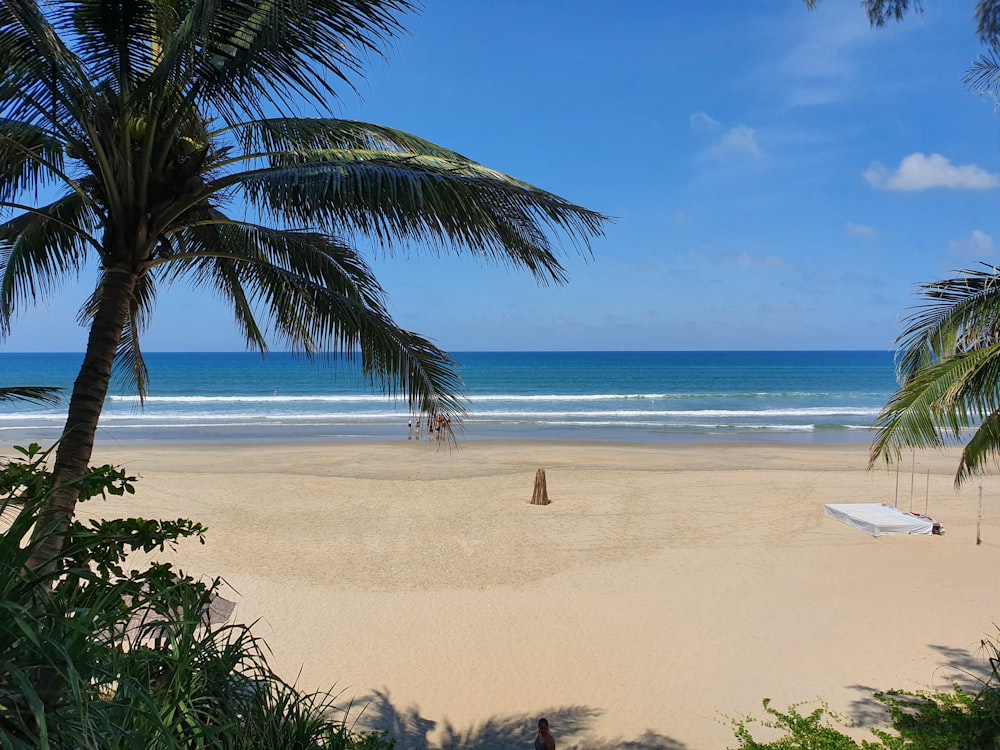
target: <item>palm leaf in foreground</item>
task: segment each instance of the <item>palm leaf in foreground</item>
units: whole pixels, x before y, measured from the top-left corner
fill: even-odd
[[[34,386],[24,387],[0,387],[0,403],[15,401],[25,401],[53,405],[60,404],[62,388]]]
[[[871,447],[869,466],[874,466],[880,458],[888,463],[899,460],[902,448],[939,448],[961,444],[970,429],[974,431],[963,451],[956,477],[956,485],[985,470],[989,462],[1000,463],[1000,277],[994,268],[962,272],[959,277],[925,285],[922,291],[927,300],[909,319],[899,339],[900,347],[897,356],[900,387],[880,413],[875,422],[876,434]]]

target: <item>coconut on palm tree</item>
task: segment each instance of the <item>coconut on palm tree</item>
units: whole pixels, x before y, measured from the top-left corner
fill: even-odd
[[[954,278],[923,285],[922,291],[925,301],[909,319],[900,337],[897,361],[900,387],[880,413],[875,425],[877,431],[871,448],[870,463],[898,460],[903,447],[937,448],[964,443],[956,476],[956,485],[983,471],[1000,457],[1000,271],[991,265],[964,271]]]
[[[322,116],[337,91],[361,73],[361,54],[378,54],[401,29],[398,17],[413,8],[407,0],[170,0],[5,0],[0,8],[0,206],[9,216],[0,226],[0,334],[8,331],[17,313],[97,261],[97,283],[79,315],[90,331],[83,362],[69,400],[66,428],[54,464],[53,517],[63,524],[76,506],[71,480],[86,470],[113,366],[130,375],[141,396],[148,387],[140,340],[160,292],[182,282],[227,301],[248,348],[265,352],[271,340],[309,356],[355,355],[371,383],[406,397],[415,410],[457,410],[458,375],[447,355],[424,338],[395,324],[387,310],[383,291],[354,243],[362,238],[383,250],[450,248],[527,270],[544,283],[565,279],[556,251],[561,237],[585,252],[606,218],[420,138],[386,127]],[[51,559],[55,550],[45,546],[35,563]],[[38,194],[53,196],[38,206],[31,200]]]

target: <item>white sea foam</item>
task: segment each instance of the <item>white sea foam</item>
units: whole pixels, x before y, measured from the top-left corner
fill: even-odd
[[[770,433],[821,434],[808,440],[862,440],[894,389],[891,354],[881,353],[632,353],[467,353],[458,358],[465,386],[463,431],[470,437],[554,437],[570,439],[685,440],[685,435],[735,437]],[[363,378],[340,378],[280,354],[264,363],[250,355],[152,354],[149,358],[152,392],[143,404],[136,396],[117,392],[110,394],[101,418],[101,436],[128,435],[129,440],[179,440],[308,439],[356,435],[400,437],[415,418],[408,401],[364,388]],[[65,404],[50,408],[18,403],[0,404],[0,429],[4,440],[23,440],[23,434],[58,436],[66,417]],[[59,358],[1,358],[6,376],[20,382],[71,384],[78,364]],[[61,381],[30,369],[37,361],[66,369]]]

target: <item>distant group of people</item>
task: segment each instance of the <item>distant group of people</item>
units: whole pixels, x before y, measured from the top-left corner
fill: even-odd
[[[429,416],[426,422],[427,435],[426,440],[436,440],[441,441],[447,439],[451,433],[451,417],[441,414]],[[418,440],[422,439],[422,421],[420,417],[408,421],[408,439],[414,439]]]

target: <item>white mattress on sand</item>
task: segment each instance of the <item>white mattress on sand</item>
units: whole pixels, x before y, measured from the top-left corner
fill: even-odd
[[[933,533],[934,523],[929,517],[906,512],[890,505],[875,503],[861,503],[857,504],[828,504],[824,506],[827,515],[874,536],[897,534],[924,534],[929,535]]]

